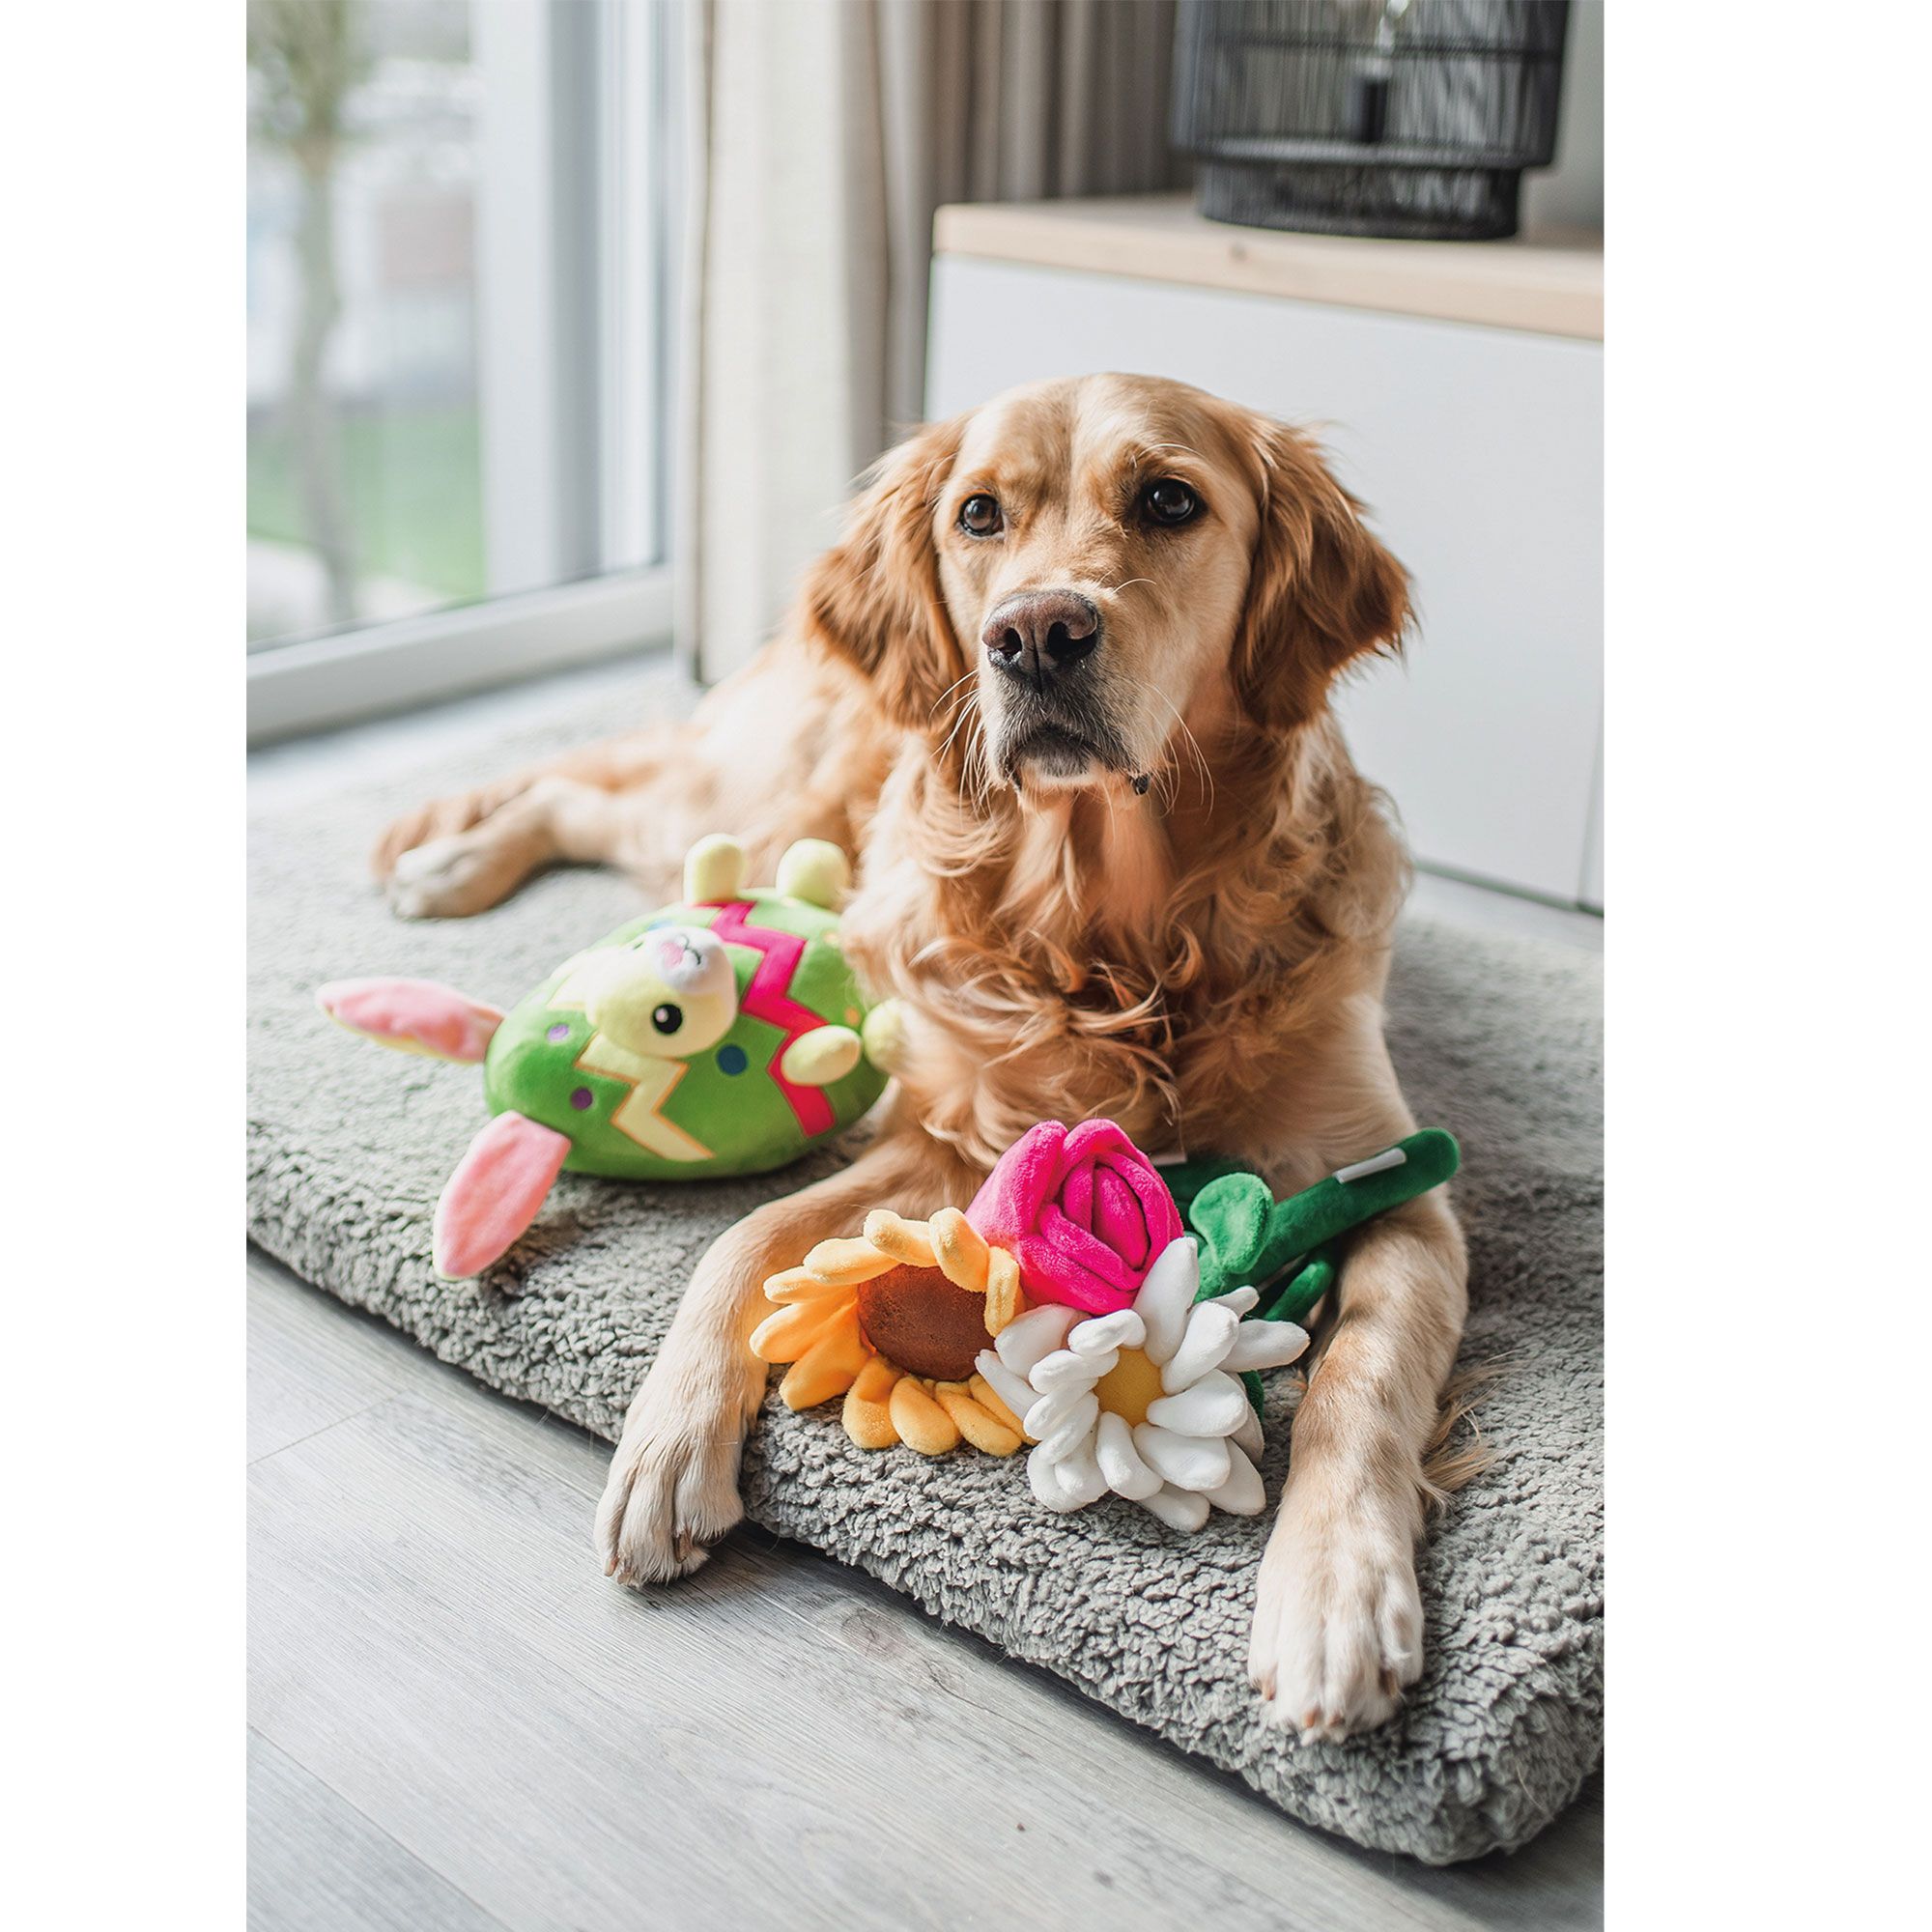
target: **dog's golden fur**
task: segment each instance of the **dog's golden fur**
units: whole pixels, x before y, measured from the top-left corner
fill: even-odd
[[[1325,706],[1331,681],[1354,658],[1399,646],[1407,612],[1406,579],[1299,434],[1170,382],[1105,376],[1027,389],[921,433],[883,462],[840,543],[811,570],[792,622],[752,666],[710,695],[690,725],[662,726],[423,811],[390,829],[376,860],[401,911],[440,916],[477,911],[556,859],[622,864],[664,894],[686,843],[709,829],[737,830],[765,874],[791,837],[827,836],[860,856],[844,940],[876,992],[897,994],[908,1011],[909,1060],[869,1148],[846,1173],[761,1208],[724,1236],[702,1262],[628,1422],[597,1526],[608,1568],[633,1582],[681,1574],[736,1520],[738,1449],[764,1379],[743,1344],[763,1277],[877,1204],[963,1205],[998,1152],[1036,1120],[1112,1116],[1149,1149],[1229,1150],[1256,1158],[1279,1187],[1304,1185],[1412,1126],[1381,1041],[1381,990],[1406,864],[1373,789],[1355,773]],[[1462,1237],[1439,1193],[1372,1226],[1355,1240],[1294,1432],[1293,1466],[1261,1575],[1250,1663],[1273,1718],[1331,1736],[1382,1719],[1421,1666],[1421,1621],[1412,1562],[1432,1439],[1465,1305]],[[1077,707],[1051,715],[979,644],[990,611],[1041,589],[1076,591],[1099,614],[1101,642],[1077,671]],[[1145,493],[1157,478],[1185,484],[1201,509],[1180,528],[1151,522]],[[980,495],[1001,506],[993,538],[960,527],[961,503]]]

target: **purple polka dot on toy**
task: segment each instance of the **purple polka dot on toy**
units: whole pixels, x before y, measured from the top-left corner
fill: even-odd
[[[585,1110],[591,1106],[594,1097],[591,1090],[585,1087],[579,1087],[572,1092],[569,1097],[571,1106],[580,1111]]]
[[[566,1022],[558,1022],[548,1028],[547,1037],[550,1040],[559,1042],[568,1038],[571,1032],[570,1024]]]

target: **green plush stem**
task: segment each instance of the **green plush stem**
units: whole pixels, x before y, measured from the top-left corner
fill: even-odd
[[[1440,1130],[1425,1129],[1396,1144],[1406,1156],[1402,1165],[1348,1182],[1332,1176],[1275,1206],[1256,1266],[1257,1279],[1270,1279],[1298,1255],[1306,1254],[1376,1217],[1447,1181],[1460,1166],[1460,1150],[1453,1136]]]
[[[1287,1321],[1304,1325],[1307,1316],[1334,1285],[1339,1265],[1339,1252],[1332,1243],[1308,1257],[1306,1263],[1283,1283],[1273,1297],[1257,1310],[1257,1319]]]

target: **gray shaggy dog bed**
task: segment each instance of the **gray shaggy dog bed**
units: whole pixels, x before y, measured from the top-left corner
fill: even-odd
[[[1429,1654],[1425,1675],[1389,1727],[1343,1744],[1305,1745],[1262,1723],[1245,1674],[1249,1606],[1269,1520],[1221,1517],[1188,1539],[1117,1499],[1065,1518],[1037,1510],[1013,1465],[965,1451],[939,1460],[854,1449],[831,1408],[793,1416],[770,1398],[745,1457],[744,1492],[752,1520],[866,1570],[928,1608],[1240,1777],[1291,1815],[1370,1846],[1444,1863],[1523,1844],[1569,1804],[1601,1756],[1604,1719],[1600,963],[1571,952],[1410,919],[1401,931],[1390,996],[1393,1054],[1419,1120],[1456,1131],[1465,1151],[1457,1196],[1472,1248],[1472,1308],[1463,1361],[1504,1368],[1479,1417],[1494,1462],[1432,1522],[1419,1561]],[[371,971],[428,976],[505,1006],[567,954],[639,910],[634,890],[613,874],[560,871],[475,921],[409,925],[391,918],[365,872],[365,848],[393,810],[483,775],[474,762],[251,827],[249,1216],[252,1237],[312,1283],[386,1320],[487,1383],[613,1438],[695,1263],[719,1230],[757,1202],[835,1164],[830,1152],[757,1180],[647,1187],[563,1176],[532,1232],[481,1283],[443,1284],[430,1268],[430,1213],[442,1182],[483,1117],[477,1071],[382,1051],[342,1034],[312,1004],[319,980]],[[1288,1457],[1292,1378],[1271,1377],[1265,1482],[1276,1498]],[[596,734],[603,721],[586,718],[509,746],[489,769]]]

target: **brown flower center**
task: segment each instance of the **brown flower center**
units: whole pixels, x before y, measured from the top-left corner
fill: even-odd
[[[879,1354],[908,1373],[938,1380],[964,1381],[972,1376],[977,1355],[990,1344],[984,1321],[985,1297],[956,1287],[940,1269],[900,1264],[857,1286],[858,1316],[867,1340]]]

